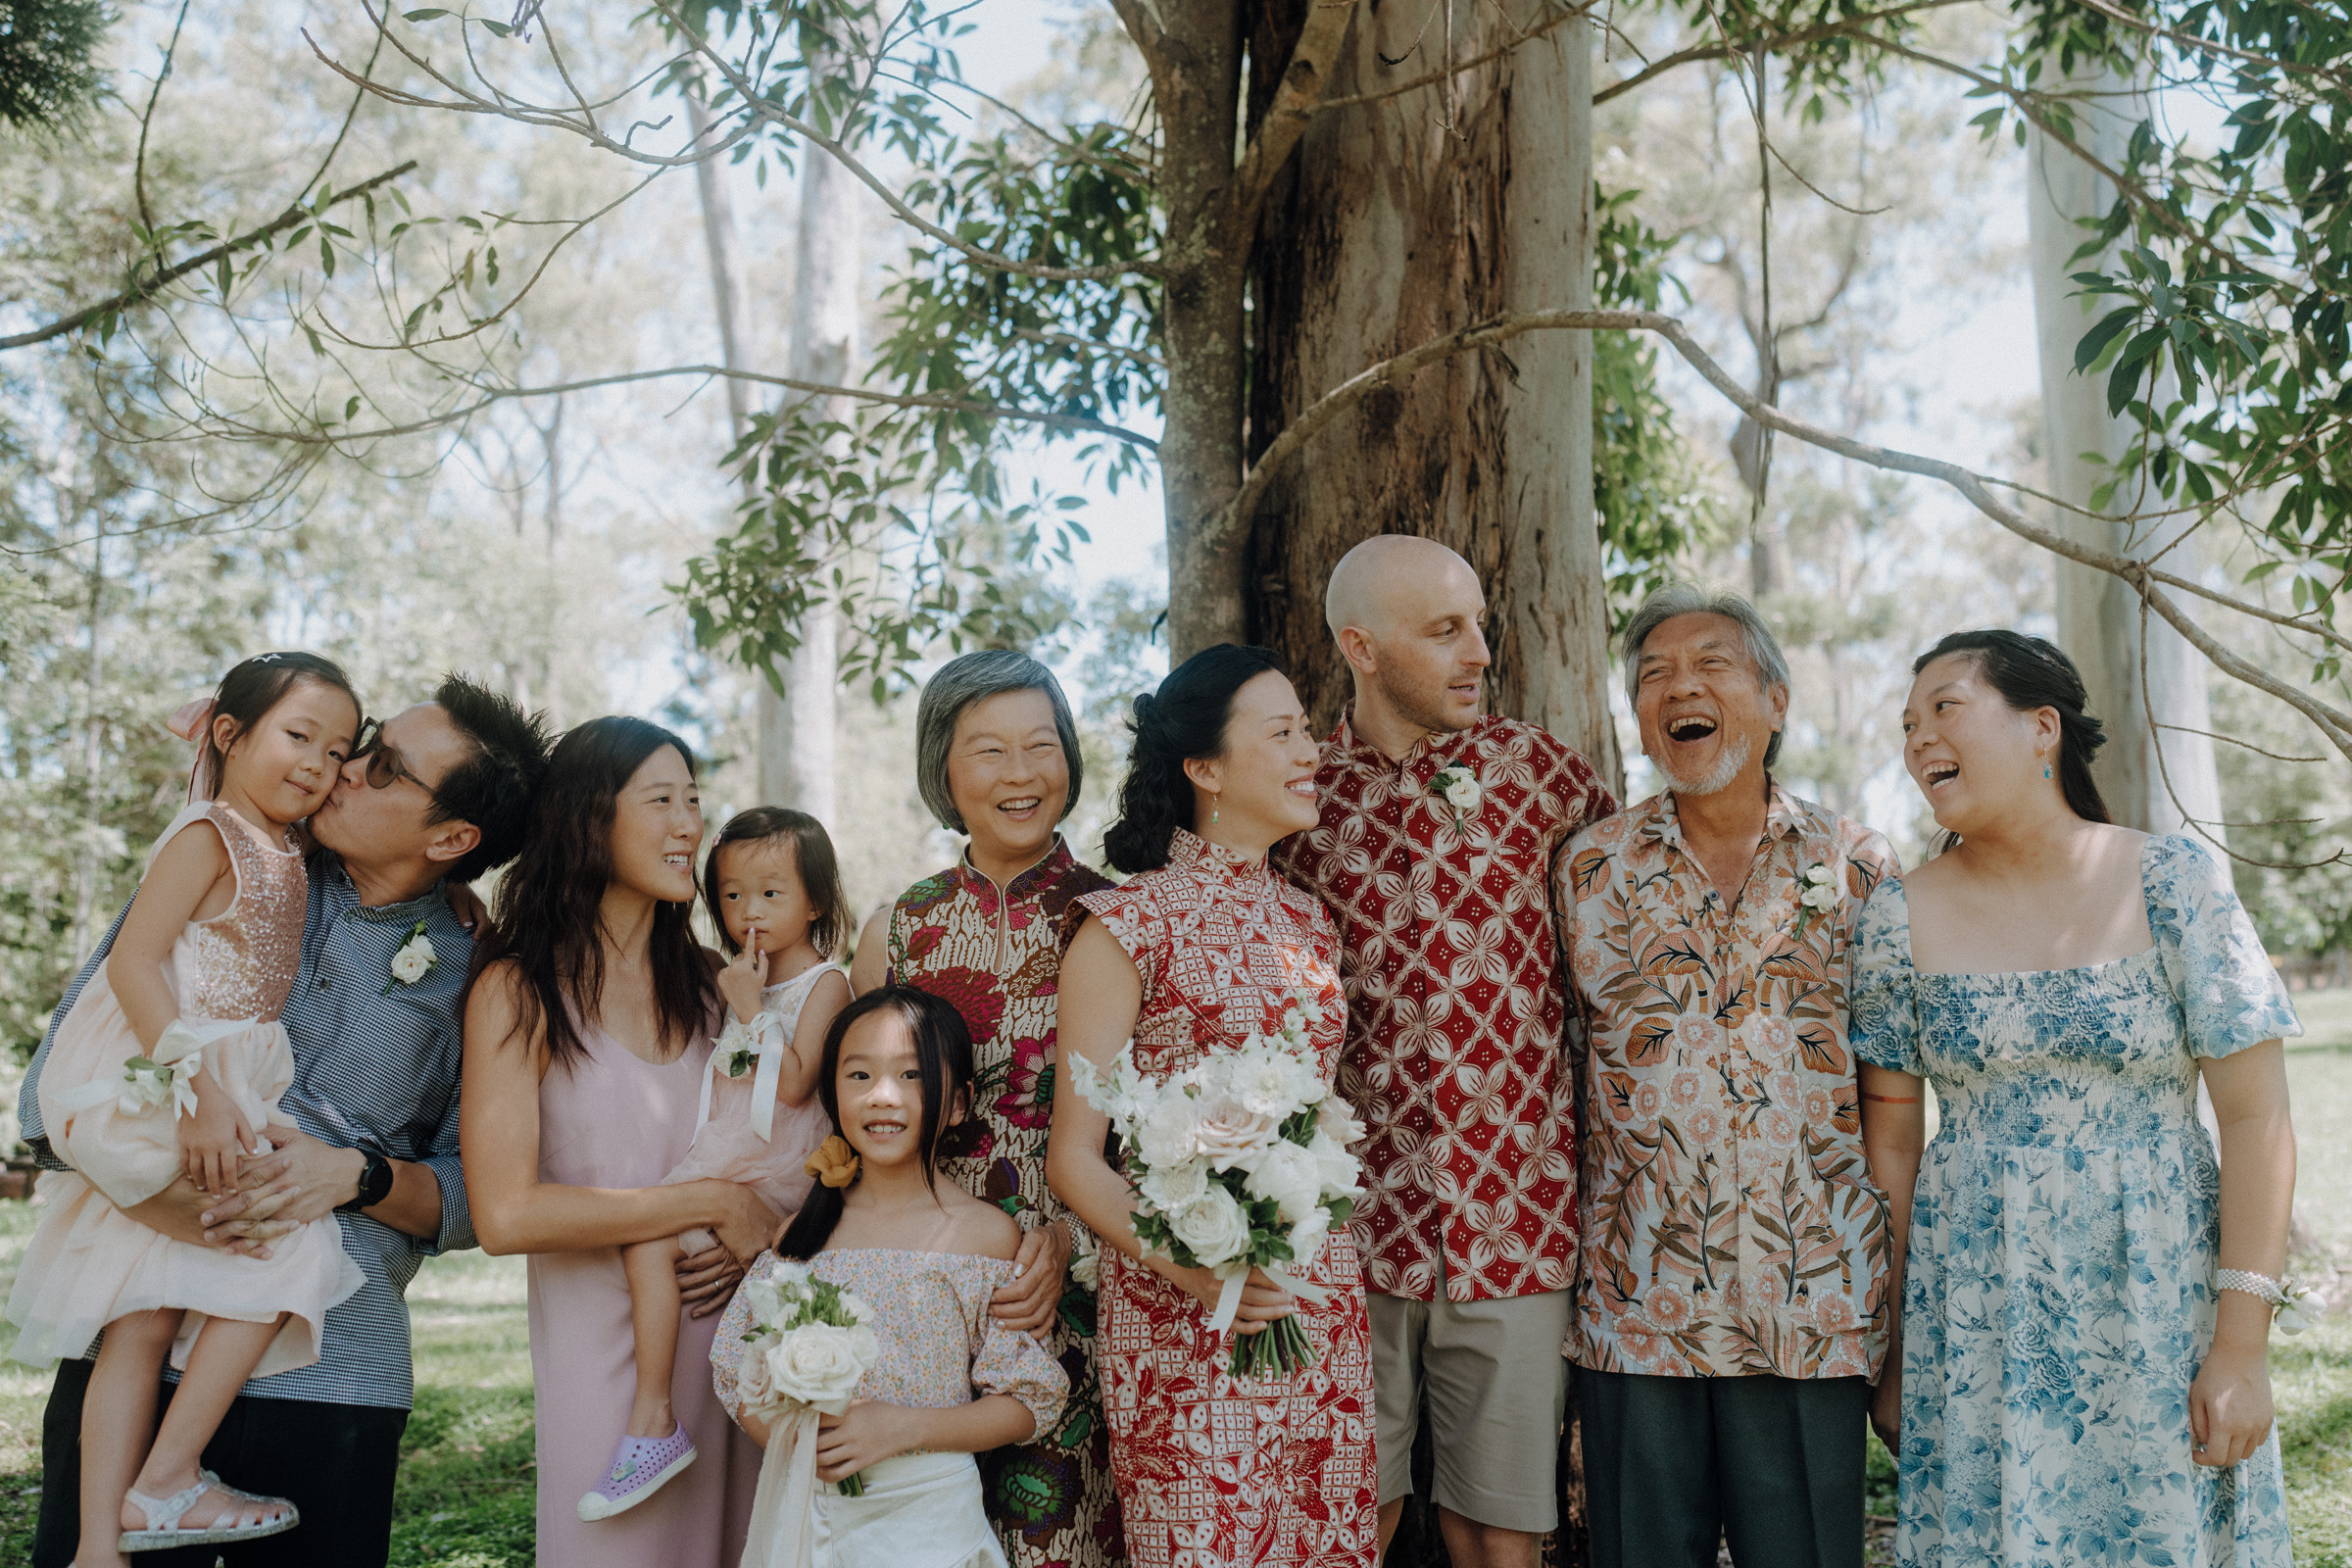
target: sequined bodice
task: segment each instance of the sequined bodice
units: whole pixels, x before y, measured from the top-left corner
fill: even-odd
[[[216,824],[228,851],[238,886],[230,907],[210,920],[189,922],[173,951],[174,979],[184,1018],[276,1020],[284,1006],[298,971],[310,887],[302,854],[270,844],[258,829],[228,808],[213,803],[182,814],[187,822],[200,816]]]

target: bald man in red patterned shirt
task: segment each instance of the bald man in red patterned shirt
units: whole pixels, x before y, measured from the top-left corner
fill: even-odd
[[[1617,807],[1586,760],[1540,727],[1481,713],[1487,663],[1484,589],[1466,561],[1433,540],[1384,534],[1357,545],[1335,567],[1326,592],[1327,620],[1353,676],[1353,702],[1321,753],[1318,825],[1276,849],[1280,868],[1330,906],[1340,926],[1348,1021],[1338,1085],[1371,1132],[1360,1147],[1368,1195],[1351,1222],[1370,1293],[1384,1552],[1410,1490],[1410,1450],[1424,1395],[1436,1437],[1434,1503],[1455,1568],[1534,1568],[1540,1536],[1557,1526],[1555,1470],[1577,1238],[1573,1082],[1562,1056],[1566,998],[1551,893],[1553,860],[1568,839]]]

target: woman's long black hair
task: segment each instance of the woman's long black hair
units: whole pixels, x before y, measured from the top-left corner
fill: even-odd
[[[693,774],[694,754],[676,734],[640,718],[617,715],[594,719],[570,729],[557,744],[532,798],[525,847],[499,887],[496,916],[474,946],[470,985],[499,961],[513,959],[519,974],[517,1026],[523,1039],[543,1023],[551,1062],[567,1068],[588,1054],[578,1028],[599,1016],[606,965],[600,930],[603,897],[613,877],[611,844],[618,795],[641,764],[662,747],[675,748]],[[656,904],[648,954],[660,1037],[666,1048],[679,1049],[713,1017],[720,1001],[714,973],[692,930],[693,902]]]
[[[1132,875],[1167,865],[1174,830],[1196,828],[1195,793],[1184,762],[1222,756],[1235,694],[1250,680],[1265,672],[1288,673],[1279,656],[1264,647],[1228,644],[1211,646],[1183,662],[1162,681],[1155,693],[1136,697],[1131,727],[1134,739],[1119,801],[1119,814],[1102,835],[1105,858],[1114,868]]]
[[[2066,803],[2079,818],[2098,824],[2113,820],[2091,774],[2091,762],[2107,739],[2101,721],[2086,711],[2087,692],[2077,666],[2056,645],[2044,639],[2002,629],[1952,632],[1916,660],[1912,667],[1915,677],[1936,660],[1953,654],[1971,658],[1983,677],[2014,711],[2029,712],[2049,707],[2061,720],[2056,771]]]
[[[974,1077],[973,1046],[963,1017],[949,1001],[907,986],[884,986],[857,998],[834,1018],[825,1035],[817,1083],[818,1098],[836,1133],[841,1125],[837,1073],[846,1034],[867,1016],[887,1011],[897,1014],[906,1025],[913,1041],[923,1094],[917,1148],[926,1186],[935,1186],[936,1152],[942,1134],[949,1124],[951,1106],[968,1110]],[[844,1210],[846,1190],[818,1184],[813,1186],[802,1207],[785,1228],[774,1249],[780,1257],[806,1260],[824,1249]]]

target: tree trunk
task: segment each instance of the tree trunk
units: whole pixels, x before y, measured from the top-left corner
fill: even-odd
[[[1168,367],[1159,461],[1166,517],[1169,589],[1168,631],[1172,662],[1220,642],[1243,640],[1242,582],[1246,538],[1203,541],[1201,529],[1234,495],[1242,474],[1242,391],[1245,373],[1243,311],[1245,236],[1224,233],[1222,199],[1233,181],[1242,45],[1239,0],[1184,0],[1152,9],[1165,26],[1150,56],[1162,143],[1160,168],[1166,214],[1163,345]]]
[[[1438,86],[1316,117],[1264,216],[1253,262],[1249,448],[1253,457],[1308,403],[1369,364],[1505,310],[1589,306],[1592,298],[1590,38],[1584,27],[1570,24],[1477,71],[1458,74],[1452,100]],[[1580,332],[1530,334],[1499,350],[1456,358],[1375,394],[1321,433],[1274,484],[1250,523],[1245,631],[1288,659],[1319,730],[1329,728],[1348,695],[1348,678],[1323,620],[1322,592],[1333,563],[1361,539],[1386,531],[1434,537],[1463,555],[1489,586],[1494,710],[1544,724],[1614,777],[1619,764],[1607,704],[1607,621],[1592,496],[1590,337]],[[1443,11],[1416,51],[1427,8],[1360,9],[1327,95],[1365,93],[1429,71],[1444,61]],[[1261,114],[1309,0],[1275,0],[1252,38],[1251,111]],[[1469,59],[1508,41],[1510,22],[1494,7],[1454,6],[1452,58]]]
[[[2093,770],[2115,820],[2150,832],[2175,832],[2190,817],[2224,837],[2203,659],[2170,625],[2148,614],[2130,586],[2108,574],[2064,561],[2056,561],[2058,641],[2082,671],[2091,707],[2110,738]],[[2107,413],[2104,375],[2074,370],[2074,349],[2104,303],[2078,296],[2067,275],[2089,265],[2068,261],[2086,235],[2075,220],[2104,217],[2117,197],[2113,186],[2080,159],[2035,131],[2030,136],[2029,216],[2045,432],[2053,495],[2083,509],[2113,470],[2082,458],[2094,451],[2113,463],[2131,442],[2130,426]],[[2084,544],[2144,558],[2164,553],[2167,569],[2185,575],[2196,573],[2193,538],[2166,551],[2180,525],[2132,527],[2068,513],[2059,513],[2057,526]],[[2122,163],[2133,123],[2147,112],[2145,98],[2087,97],[2075,122],[2078,141],[2112,168]],[[2106,510],[2128,513],[2141,508],[2133,479],[2126,479]],[[2132,85],[2102,74],[2080,83],[2092,94],[2117,94]]]
[[[857,344],[858,216],[854,180],[832,158],[805,159],[798,226],[795,306],[787,371],[793,377],[840,384],[848,381]],[[761,680],[755,694],[756,786],[760,803],[792,806],[827,820],[834,816],[837,634],[835,612],[829,604],[813,607],[801,623],[802,645],[784,666],[784,692]],[[731,368],[748,368],[751,329],[724,170],[713,159],[695,164],[724,365]],[[751,383],[730,377],[725,384],[732,433],[740,440],[752,414]],[[700,100],[688,94],[689,113],[698,138],[708,129],[708,116]]]

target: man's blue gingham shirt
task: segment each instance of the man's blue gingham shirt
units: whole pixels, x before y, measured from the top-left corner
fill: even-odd
[[[398,905],[365,908],[337,857],[320,851],[310,861],[310,895],[299,976],[282,1014],[295,1061],[294,1079],[280,1101],[282,1114],[301,1130],[338,1148],[368,1147],[391,1158],[432,1166],[438,1178],[443,1208],[440,1234],[430,1242],[407,1236],[362,1214],[338,1213],[343,1246],[365,1274],[365,1285],[326,1315],[318,1362],[246,1384],[248,1396],[407,1409],[413,1402],[413,1365],[405,1290],[426,1255],[477,1246],[466,1200],[459,1145],[460,1006],[472,945],[437,887],[423,897]],[[25,1138],[44,1139],[36,1096],[37,1080],[56,1030],[110,950],[122,921],[120,914],[66,995],[24,1080],[19,1110]],[[386,989],[392,957],[421,920],[438,959],[418,981]]]

